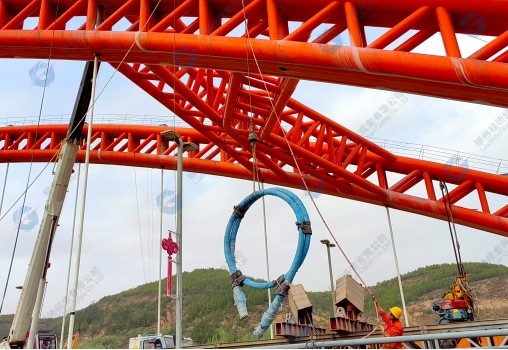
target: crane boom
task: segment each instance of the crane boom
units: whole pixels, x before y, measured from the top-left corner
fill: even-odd
[[[85,66],[77,97],[71,117],[67,134],[59,153],[52,183],[48,196],[37,238],[32,255],[11,328],[7,340],[2,344],[1,348],[16,348],[25,347],[27,333],[29,329],[32,314],[35,304],[37,292],[40,280],[45,277],[49,264],[51,248],[65,198],[78,151],[81,145],[83,129],[87,112],[89,108],[92,88],[93,62],[87,62]]]

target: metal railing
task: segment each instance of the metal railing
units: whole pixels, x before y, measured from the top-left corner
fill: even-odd
[[[482,156],[469,153],[432,146],[395,141],[373,138],[368,138],[373,142],[387,150],[397,155],[407,156],[411,158],[431,161],[444,164],[482,171],[495,174],[504,175],[508,173],[508,161],[501,159]]]
[[[94,123],[101,124],[116,124],[139,125],[174,125],[180,127],[188,127],[188,124],[184,123],[181,119],[173,115],[143,115],[121,114],[94,114]],[[43,125],[52,124],[67,124],[70,119],[70,115],[66,114],[61,114],[59,115],[29,116],[21,117],[4,117],[0,118],[0,126],[6,126],[35,125],[39,124]]]
[[[368,139],[394,154],[412,158],[431,161],[490,173],[503,175],[508,174],[508,161],[496,158],[482,156],[464,152],[426,145],[409,143],[368,137]],[[191,127],[179,118],[173,115],[143,115],[121,114],[96,114],[94,118],[95,123],[102,124],[152,125],[167,125],[179,127]],[[16,126],[23,125],[68,124],[71,115],[63,114],[58,115],[32,116],[20,117],[6,117],[0,118],[0,126],[7,126],[12,125]]]

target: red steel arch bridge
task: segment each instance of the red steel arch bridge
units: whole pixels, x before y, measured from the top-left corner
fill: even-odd
[[[300,79],[390,90],[503,107],[508,107],[508,8],[505,1],[399,0],[159,0],[0,0],[0,58],[44,58],[89,61],[97,55],[181,119],[188,127],[177,129],[184,140],[196,143],[200,148],[185,155],[184,170],[244,179],[253,179],[253,161],[259,170],[259,177],[263,182],[303,189],[303,177],[310,190],[447,220],[445,203],[439,192],[439,180],[450,185],[450,202],[456,223],[508,237],[508,176],[397,155],[292,98]],[[90,160],[95,163],[164,168],[175,168],[174,148],[159,133],[168,127],[94,124]],[[0,162],[50,161],[66,135],[67,125],[38,125],[0,127]],[[463,55],[458,37],[463,34],[482,35],[493,38],[471,55]],[[436,35],[442,39],[443,54],[421,54],[415,48]],[[382,28],[377,37],[366,36],[366,28]],[[249,136],[253,131],[257,136],[255,158]],[[348,45],[334,43],[339,34],[349,38]],[[500,195],[504,203],[495,206],[491,198]],[[84,143],[77,159],[84,161]],[[416,188],[421,188],[420,195],[409,192]],[[474,199],[465,204],[460,201],[466,197]],[[394,182],[390,174],[398,174]]]

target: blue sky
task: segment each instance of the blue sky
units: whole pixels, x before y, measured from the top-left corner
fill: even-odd
[[[101,298],[158,278],[159,240],[159,211],[156,198],[160,193],[160,170],[126,167],[90,165],[80,281],[84,283],[78,307],[84,307]],[[320,239],[331,239],[317,212],[318,208],[351,261],[360,262],[363,278],[369,286],[396,275],[391,247],[385,244],[389,233],[385,208],[323,195],[315,195],[316,209],[307,194],[299,190],[294,190],[308,208],[313,227],[313,239],[308,256],[293,282],[303,284],[306,290],[320,291],[329,289],[328,266],[325,247],[319,243]],[[384,125],[372,131],[375,138],[443,148],[486,157],[503,158],[508,145],[506,132],[499,133],[490,146],[481,148],[474,142],[506,110],[495,107],[404,94],[405,98],[395,113],[390,114]],[[233,207],[252,191],[252,182],[188,173],[184,175],[184,270],[225,266],[222,247],[224,231]],[[29,70],[43,60],[2,60],[0,68],[3,78],[0,82],[0,126],[12,122],[12,117],[67,115],[71,113],[83,67],[83,62],[53,61],[54,79],[45,90],[34,82]],[[294,96],[302,102],[356,132],[394,96],[392,92],[301,81]],[[454,262],[447,222],[394,210],[390,210],[402,274],[429,264]],[[167,110],[105,63],[99,75],[98,92],[102,92],[95,105],[96,122],[104,115],[125,115],[148,120],[165,116],[170,124],[175,119]],[[293,212],[275,198],[267,198],[266,205],[271,279],[287,272],[297,246]],[[55,241],[43,315],[53,315],[64,297],[77,177],[73,177]],[[242,224],[238,237],[239,266],[245,274],[259,278],[266,278],[263,218],[260,203],[255,203]],[[32,179],[42,171],[41,177],[28,192],[26,205],[34,209],[40,219],[51,180],[51,165],[44,170],[45,164],[10,164],[2,215],[24,191],[30,166]],[[498,263],[508,264],[508,252],[502,237],[457,225],[463,261],[482,261],[494,255]],[[14,313],[19,295],[14,286],[23,284],[38,226],[21,231],[6,298],[2,313]],[[21,206],[18,201],[0,222],[0,287],[3,292],[16,232],[15,212]],[[334,279],[338,278],[348,269],[345,259],[335,248],[332,252]],[[163,214],[163,236],[176,229],[175,214]],[[175,174],[171,171],[164,171],[164,189],[175,190]],[[418,48],[424,52],[436,52],[441,45],[436,37]],[[470,51],[480,46],[478,39],[463,36],[460,43]],[[366,259],[366,248],[378,246],[375,253]],[[4,180],[5,166],[0,166],[0,181]],[[500,207],[503,198],[494,198]],[[165,273],[165,255],[163,255],[163,277]]]

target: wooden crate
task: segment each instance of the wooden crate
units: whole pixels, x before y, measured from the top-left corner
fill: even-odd
[[[312,322],[312,305],[303,287],[304,286],[300,284],[291,286],[288,293],[288,300],[291,312],[293,316],[296,320],[298,324],[308,324]]]
[[[363,312],[364,308],[364,304],[365,294],[364,288],[355,280],[350,275],[346,275],[336,280],[335,299],[335,305],[338,306],[346,307],[349,303],[353,305],[359,312]]]

